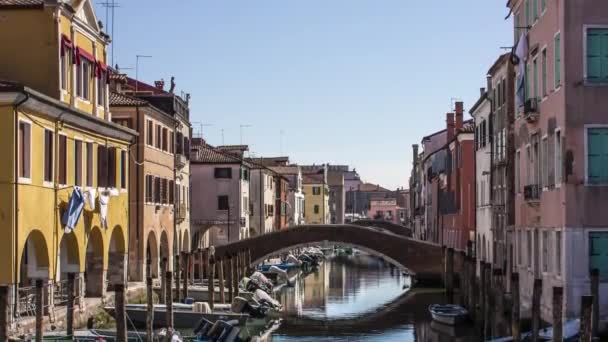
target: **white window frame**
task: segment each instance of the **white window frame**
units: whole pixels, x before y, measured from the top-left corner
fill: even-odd
[[[27,123],[30,127],[30,138],[29,149],[30,147],[29,156],[29,177],[24,177],[20,176],[21,170],[19,170],[18,177],[18,183],[30,184],[32,183],[33,163],[32,165],[33,159],[33,152],[32,154],[33,149],[32,145],[33,139],[33,123],[31,120],[23,118],[18,118],[18,127],[20,126],[20,122]],[[22,139],[17,139],[19,145]],[[19,129],[17,127],[17,136],[19,133]],[[19,157],[17,161],[19,163]]]
[[[561,152],[562,148],[563,141],[563,137],[561,133],[561,128],[557,127],[554,132],[554,154],[553,158],[554,166],[554,185],[556,188],[560,188],[563,181],[563,156]],[[558,147],[557,141],[557,137],[559,133],[560,142]],[[557,173],[559,169],[559,181],[558,183]]]
[[[585,124],[584,127],[584,162],[585,182],[585,186],[592,187],[604,187],[608,186],[608,182],[606,183],[594,184],[590,184],[588,178],[588,130],[591,128],[608,128],[608,124]],[[563,141],[563,136],[562,139]]]
[[[587,53],[587,33],[589,29],[608,29],[608,25],[584,24],[583,27],[583,35],[582,39],[583,47],[583,84],[587,86],[604,86],[608,85],[608,83],[604,82],[600,82],[596,83],[590,82],[587,81],[588,77]]]

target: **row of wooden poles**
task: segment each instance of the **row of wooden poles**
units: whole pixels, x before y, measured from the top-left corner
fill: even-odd
[[[182,261],[180,265],[180,255],[175,255],[176,270],[175,275],[175,300],[179,302],[188,297],[188,287],[190,271],[190,261],[194,254],[200,256],[200,264],[199,275],[201,286],[204,279],[207,279],[209,305],[212,310],[215,302],[215,282],[217,278],[219,285],[219,303],[225,303],[225,288],[227,287],[231,299],[239,295],[238,281],[251,272],[251,251],[247,249],[235,253],[216,256],[207,249],[202,249],[195,253],[182,253]],[[120,342],[127,342],[127,325],[125,283],[113,285],[115,296],[116,339]],[[173,322],[173,287],[165,284],[173,284],[173,272],[165,270],[166,260],[161,265],[165,277],[161,278],[161,294],[158,301],[166,304],[166,327],[169,338],[174,326]],[[43,341],[44,283],[43,279],[37,279],[35,283],[35,319],[36,341]],[[67,282],[66,327],[66,332],[69,337],[74,335],[75,283],[75,273],[69,273]],[[5,286],[0,286],[0,342],[8,341],[9,333],[9,288]],[[152,341],[153,333],[154,308],[153,297],[153,279],[149,275],[146,280],[147,307],[146,328],[146,335],[147,341]],[[180,298],[180,283],[181,281],[183,292]],[[185,276],[180,280],[180,273]]]
[[[491,326],[490,318],[496,313],[503,314],[505,307],[504,275],[502,269],[492,267],[491,263],[479,262],[479,269],[480,277],[476,276],[477,260],[463,252],[459,252],[458,257],[462,267],[459,274],[459,304],[467,308],[472,319],[479,326],[484,338],[488,337]],[[592,341],[593,336],[597,336],[599,316],[599,273],[598,269],[593,269],[590,274],[591,283],[590,288],[590,295],[583,295],[581,299],[581,320],[580,341]],[[511,300],[511,315],[504,318],[510,321],[510,330],[514,341],[521,341],[522,335],[520,313],[520,287],[519,276],[518,272],[512,272],[510,278]],[[554,286],[552,296],[552,307],[553,341],[563,341],[563,306],[564,298],[563,287]],[[540,329],[541,315],[542,280],[537,278],[533,282],[531,315],[532,335],[532,340],[537,342]],[[447,299],[448,303],[454,303],[455,276],[454,271],[455,251],[451,248],[446,248],[444,254],[444,262],[445,270],[444,281]]]

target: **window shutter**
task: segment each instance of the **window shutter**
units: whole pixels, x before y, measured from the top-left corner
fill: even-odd
[[[31,178],[31,165],[30,161],[31,157],[31,125],[27,123],[23,123],[23,165],[22,176],[27,178]]]
[[[127,152],[121,149],[120,154],[120,168],[121,172],[120,179],[120,186],[122,189],[126,189],[127,169]]]
[[[97,150],[98,170],[98,187],[108,187],[108,154],[106,146],[99,145]]]
[[[169,180],[169,184],[168,188],[169,192],[169,204],[174,204],[174,182],[173,180]]]
[[[89,142],[85,144],[87,148],[86,157],[86,165],[87,169],[86,174],[86,185],[89,186],[93,186],[93,143]]]
[[[602,129],[588,129],[588,182],[592,184],[597,184],[602,182],[602,177],[605,172],[601,169],[606,167],[603,164],[604,145],[603,138]]]
[[[556,88],[560,86],[561,84],[561,35],[557,34],[554,39],[554,68],[555,86]]]
[[[600,41],[601,43],[600,54],[601,52],[601,72],[600,76],[603,82],[604,81],[608,81],[608,30],[605,29],[600,31],[601,37]]]
[[[59,184],[67,184],[67,137],[63,135],[59,135]]]
[[[107,149],[108,160],[107,164],[108,168],[107,175],[107,181],[108,187],[116,187],[116,165],[117,167],[116,158],[116,148],[112,147],[108,148]]]
[[[587,35],[587,79],[591,81],[598,81],[600,77],[602,68],[602,61],[601,50],[602,36],[599,30],[588,30]]]
[[[44,163],[44,181],[51,182],[53,181],[53,161],[54,141],[53,137],[54,133],[48,130],[45,130],[45,134]]]
[[[74,150],[75,154],[74,158],[75,168],[74,166],[75,174],[75,185],[80,186],[82,185],[82,141],[76,140],[74,142]]]

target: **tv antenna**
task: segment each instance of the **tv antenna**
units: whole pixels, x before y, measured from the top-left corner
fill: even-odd
[[[115,9],[122,6],[115,0],[107,0],[107,1],[99,3],[101,6],[105,7],[106,11],[106,20],[105,27],[110,29],[110,26],[108,21],[111,16],[111,29],[110,35],[112,40],[111,47],[111,61],[110,65],[114,65],[114,55],[115,37],[114,33],[115,13]]]

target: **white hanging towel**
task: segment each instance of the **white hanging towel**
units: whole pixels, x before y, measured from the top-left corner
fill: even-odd
[[[84,195],[85,201],[89,206],[91,210],[95,210],[96,194],[96,189],[92,188],[85,191]]]
[[[113,188],[109,190],[109,195],[112,196],[118,196],[119,194],[119,190],[115,188]]]
[[[103,191],[99,193],[100,216],[101,225],[103,228],[107,228],[107,216],[110,193],[107,191]]]

